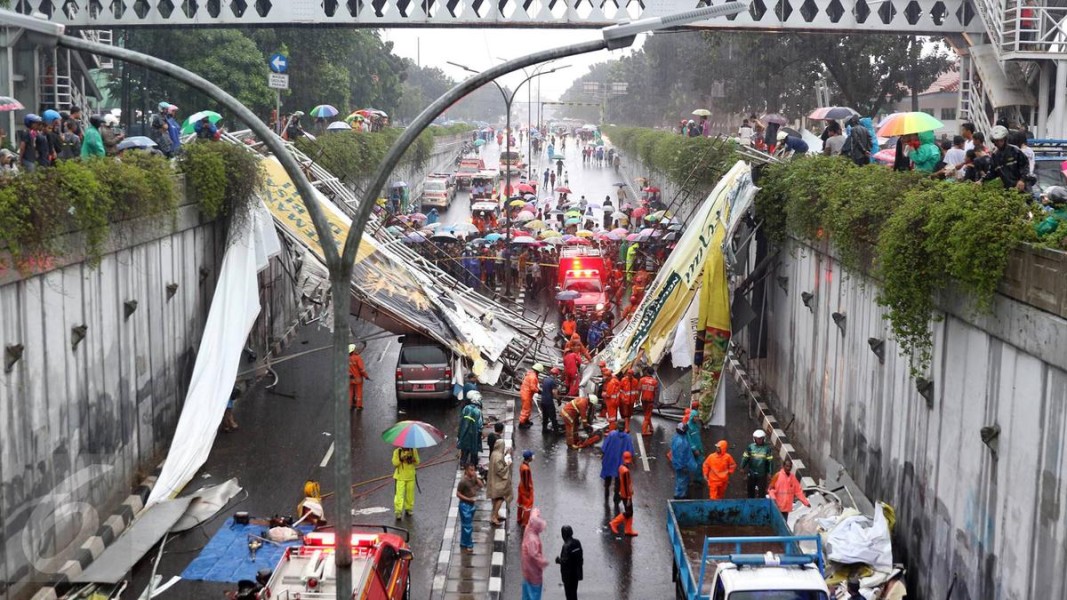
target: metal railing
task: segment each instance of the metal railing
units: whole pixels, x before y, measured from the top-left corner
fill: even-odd
[[[84,29],[79,31],[82,38],[91,41],[109,45],[113,45],[113,34],[111,29]],[[93,54],[92,59],[95,63],[97,68],[104,69],[114,69],[114,63],[113,59]]]
[[[1043,58],[1060,59],[1067,57],[1067,6],[1039,6],[1031,4],[1031,0],[975,0],[979,15],[997,53],[1002,60],[1026,58],[1037,59]]]

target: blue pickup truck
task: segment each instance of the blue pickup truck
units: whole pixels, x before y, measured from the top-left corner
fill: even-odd
[[[668,502],[667,528],[672,547],[674,580],[676,585],[676,598],[680,600],[829,600],[829,592],[824,579],[824,563],[821,540],[818,536],[793,536],[777,507],[768,499],[744,500],[673,500]],[[801,543],[815,550],[804,552]]]

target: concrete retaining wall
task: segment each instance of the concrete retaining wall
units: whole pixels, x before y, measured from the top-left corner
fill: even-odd
[[[105,521],[160,458],[170,440],[188,384],[225,248],[224,222],[204,222],[195,205],[180,206],[172,229],[168,221],[145,219],[116,224],[99,266],[91,267],[76,256],[43,265],[28,277],[8,269],[0,271],[0,338],[8,368],[0,376],[0,504],[4,543],[0,563],[0,600],[22,598],[53,578],[65,561],[75,556],[81,543]],[[260,275],[262,312],[250,341],[261,358],[270,343],[283,338],[299,307],[285,272],[293,273],[287,257],[280,257]]]
[[[1067,598],[1067,504],[1067,320],[998,294],[992,315],[974,316],[961,295],[946,295],[934,330],[934,358],[927,378],[934,383],[929,401],[921,395],[888,331],[883,309],[876,304],[877,283],[860,274],[846,272],[826,250],[796,243],[780,254],[780,264],[768,287],[766,313],[769,320],[768,357],[748,364],[771,394],[782,424],[792,422],[787,435],[804,449],[817,472],[843,465],[869,497],[896,506],[898,519],[894,536],[897,558],[908,566],[911,598],[943,599],[951,587],[953,600],[987,598]],[[869,338],[886,339],[884,365],[870,348]],[[987,446],[982,439],[983,427],[999,427],[999,436]],[[802,303],[802,292],[814,294],[811,310]],[[831,314],[844,315],[844,332],[836,325]]]

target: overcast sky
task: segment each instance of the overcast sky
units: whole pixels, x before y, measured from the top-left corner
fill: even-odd
[[[418,61],[423,66],[437,67],[458,81],[470,75],[461,69],[448,65],[447,60],[481,70],[498,62],[497,58],[512,59],[540,50],[596,39],[602,34],[597,30],[527,29],[431,29],[430,28],[381,29],[383,39],[394,42],[394,52],[399,56]],[[558,61],[559,65],[571,65],[569,68],[541,77],[541,100],[557,99],[570,86],[574,79],[586,73],[591,65],[622,56],[633,49],[605,51],[581,55]],[[526,77],[519,73],[503,78],[504,85],[514,86]],[[632,48],[639,48],[645,37],[640,35]],[[536,95],[536,85],[533,90]]]

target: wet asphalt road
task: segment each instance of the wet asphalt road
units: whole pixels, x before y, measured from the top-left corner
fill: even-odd
[[[612,511],[603,501],[598,449],[568,450],[560,435],[542,435],[538,426],[515,433],[516,454],[527,448],[535,450],[534,472],[536,503],[549,523],[543,543],[550,561],[560,550],[559,526],[569,523],[585,548],[585,579],[580,588],[581,598],[664,598],[672,592],[670,550],[665,531],[666,501],[672,496],[673,476],[666,455],[675,422],[655,417],[656,433],[642,440],[648,471],[639,458],[635,465],[635,525],[639,538],[616,538],[606,527]],[[249,511],[255,518],[294,513],[306,477],[320,480],[324,492],[334,491],[332,459],[320,468],[332,442],[332,415],[323,383],[330,376],[324,353],[315,352],[275,365],[281,381],[272,392],[258,387],[245,395],[236,408],[239,431],[218,436],[208,462],[188,488],[192,490],[236,476],[245,489],[209,523],[169,540],[158,571],[165,579],[181,573],[223,522],[237,510]],[[410,530],[413,554],[412,598],[428,599],[457,462],[454,448],[457,408],[449,402],[426,403],[401,414],[397,411],[392,375],[399,349],[397,337],[352,319],[358,337],[370,340],[363,356],[372,380],[365,385],[365,411],[352,414],[352,463],[355,482],[391,475],[391,447],[380,440],[380,433],[399,418],[421,419],[439,427],[450,436],[442,446],[422,452],[423,463],[446,455],[445,463],[420,470],[415,515],[401,524]],[[570,143],[567,150],[570,183],[576,197],[596,198],[615,192],[612,184],[621,179],[609,168],[583,168],[576,148]],[[356,487],[356,523],[393,525],[391,477],[375,484]],[[706,448],[725,436],[737,461],[756,424],[748,419],[744,404],[730,392],[727,407],[727,428],[711,428],[704,436]],[[520,533],[511,518],[504,598],[521,597]],[[234,585],[182,581],[161,597],[179,599],[216,598]],[[330,334],[317,323],[305,327],[285,351],[287,356],[327,346]],[[463,191],[441,218],[445,223],[469,220],[469,203]],[[135,568],[130,589],[138,594],[147,584],[156,548]],[[552,563],[545,574],[545,599],[563,598],[558,568]],[[482,150],[489,169],[494,167],[499,150],[491,143]],[[727,496],[740,497],[744,494],[742,477],[735,475]],[[526,308],[532,312],[554,311],[530,298]],[[328,516],[333,504],[326,500]]]

